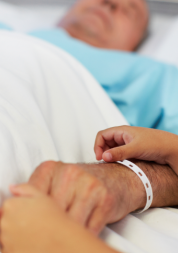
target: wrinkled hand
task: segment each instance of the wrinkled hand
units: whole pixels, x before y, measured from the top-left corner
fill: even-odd
[[[102,159],[107,162],[111,162],[120,161],[133,158],[135,159],[149,161],[153,161],[159,164],[168,164],[178,173],[177,165],[178,159],[177,160],[178,144],[178,136],[164,131],[138,127],[122,126],[120,127],[116,127],[100,131],[97,135],[94,148],[97,160],[101,160]]]
[[[145,203],[145,194],[143,186],[134,173],[122,165],[116,164],[104,164],[82,165],[66,164],[59,162],[45,162],[39,166],[33,174],[29,181],[29,183],[36,187],[42,192],[50,195],[58,204],[61,209],[68,213],[70,217],[90,230],[95,234],[98,234],[106,224],[118,221],[129,213],[135,210],[138,206],[138,201],[143,201],[143,207]],[[141,189],[138,194],[134,194],[140,184]]]

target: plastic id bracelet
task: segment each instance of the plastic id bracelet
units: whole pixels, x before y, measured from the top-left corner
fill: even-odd
[[[145,174],[138,166],[131,162],[127,160],[123,160],[125,161],[120,162],[122,161],[117,161],[117,163],[119,163],[127,167],[137,174],[138,176],[141,180],[144,185],[146,191],[147,199],[145,208],[142,210],[134,213],[142,213],[150,208],[151,205],[153,200],[153,194],[152,187],[150,183],[150,182]]]

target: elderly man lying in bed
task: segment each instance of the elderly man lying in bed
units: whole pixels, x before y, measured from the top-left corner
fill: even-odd
[[[178,113],[175,104],[178,100],[174,96],[177,92],[178,87],[177,82],[178,79],[177,68],[145,58],[131,52],[136,48],[144,36],[148,22],[148,12],[145,0],[78,0],[60,23],[56,29],[30,32],[31,34],[52,43],[68,52],[81,62],[92,74],[97,80],[131,125],[138,126],[156,128],[178,134],[178,120],[177,122]],[[170,100],[167,96],[172,96]]]
[[[173,96],[170,100],[168,97],[178,92],[178,73],[176,68],[143,57],[131,52],[136,48],[143,38],[147,28],[148,20],[148,12],[145,0],[78,0],[59,24],[57,29],[49,30],[37,31],[30,33],[33,35],[52,43],[68,52],[81,62],[92,74],[102,86],[112,100],[121,111],[131,125],[136,126],[148,127],[160,129],[172,132],[178,134],[178,113],[175,104],[177,99]]]

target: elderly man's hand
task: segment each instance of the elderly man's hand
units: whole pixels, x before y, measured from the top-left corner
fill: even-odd
[[[131,170],[119,164],[112,163],[106,164],[80,164],[76,165],[72,164],[66,164],[59,162],[45,162],[39,166],[33,174],[29,181],[33,185],[44,193],[51,195],[61,208],[65,211],[75,220],[92,231],[94,234],[98,234],[106,224],[118,221],[131,212],[145,207],[146,201],[146,195],[144,187],[138,176]],[[149,178],[152,185],[154,198],[153,199],[152,207],[158,207],[178,205],[178,177],[170,167],[166,165],[159,165],[155,163],[149,162],[134,161],[145,173]]]
[[[129,213],[135,210],[135,209],[144,207],[146,200],[146,195],[144,191],[144,188],[141,182],[133,172],[124,166],[117,164],[93,164],[89,165],[83,164],[78,165],[70,164],[66,164],[59,162],[45,162],[38,167],[28,182],[33,185],[46,194],[50,194],[60,207],[70,215],[73,219],[91,230],[94,234],[98,234],[106,224],[118,221]]]

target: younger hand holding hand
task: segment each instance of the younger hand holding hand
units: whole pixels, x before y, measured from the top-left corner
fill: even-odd
[[[31,186],[27,184],[22,185],[11,187],[11,193],[17,197],[6,200],[4,204],[2,209],[1,226],[1,237],[2,253],[7,253],[5,252],[14,253],[37,253],[58,252],[53,250],[55,243],[57,230],[56,226],[60,221],[63,217],[65,221],[65,216],[59,209],[57,205],[54,201]]]
[[[1,221],[1,234],[0,238],[2,249],[2,253],[60,253],[58,252],[67,253],[88,253],[92,252],[113,253],[117,253],[108,247],[98,239],[81,226],[74,222],[62,211],[54,200],[46,195],[40,192],[33,187],[27,184],[22,185],[11,187],[11,191],[16,197],[6,200],[2,208]]]
[[[106,162],[111,162],[122,161],[126,159],[136,159],[148,161],[153,161],[159,164],[168,164],[178,175],[178,136],[164,131],[138,127],[123,126],[119,127],[116,127],[104,130],[98,133],[96,139],[94,148],[97,160],[101,160],[102,159]]]

